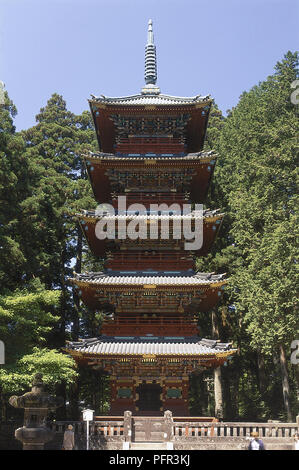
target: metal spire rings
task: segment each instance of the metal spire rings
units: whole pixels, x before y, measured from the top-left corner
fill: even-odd
[[[146,84],[155,85],[157,80],[157,71],[156,52],[156,48],[154,44],[154,40],[153,29],[152,27],[153,23],[151,18],[148,23],[148,35],[147,42],[145,50],[145,80]]]

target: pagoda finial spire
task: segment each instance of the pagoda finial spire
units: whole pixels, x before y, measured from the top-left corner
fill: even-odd
[[[154,45],[154,40],[153,29],[152,24],[153,26],[153,23],[151,19],[148,22],[148,36],[147,45]]]
[[[143,90],[151,88],[153,89],[152,92],[157,93],[159,89],[155,86],[157,79],[157,71],[156,50],[156,46],[154,45],[153,22],[150,18],[148,25],[148,30],[147,43],[145,49],[145,80],[146,86]]]

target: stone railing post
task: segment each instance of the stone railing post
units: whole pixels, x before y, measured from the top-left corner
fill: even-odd
[[[124,413],[124,417],[123,430],[125,439],[124,448],[129,448],[130,444],[132,440],[132,412],[130,411],[125,411]]]
[[[173,421],[172,412],[168,410],[164,412],[164,441],[167,442],[167,449],[169,450],[173,449],[174,431],[174,425]]]

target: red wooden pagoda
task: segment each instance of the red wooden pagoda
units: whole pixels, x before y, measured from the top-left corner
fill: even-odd
[[[76,215],[93,255],[105,259],[104,272],[76,274],[72,281],[83,302],[91,309],[104,312],[104,319],[99,337],[68,343],[66,350],[78,361],[96,369],[106,371],[111,381],[111,415],[118,415],[129,409],[133,414],[158,415],[169,409],[177,416],[187,416],[189,379],[192,373],[223,364],[235,351],[230,344],[200,338],[197,323],[197,312],[209,312],[221,298],[225,282],[224,276],[211,273],[199,273],[195,271],[195,258],[208,253],[220,227],[223,215],[217,210],[192,211],[188,214],[183,213],[184,204],[204,203],[216,160],[215,152],[202,152],[211,102],[209,95],[186,98],[163,95],[156,85],[156,51],[153,39],[152,24],[150,20],[146,47],[145,78],[146,84],[140,94],[121,98],[93,97],[89,101],[101,152],[84,155],[87,170],[96,200],[100,203],[108,203],[115,208],[114,214],[85,211]],[[179,237],[175,234],[177,222],[183,223],[187,218],[191,227],[196,228],[196,222],[202,222],[203,244],[193,250],[186,250],[184,234]],[[132,224],[141,223],[146,227],[146,236],[133,239],[122,234]],[[99,223],[114,223],[114,237],[99,239],[97,229]],[[163,222],[169,221],[169,237],[163,237]],[[125,203],[119,210],[119,195]],[[134,209],[142,204],[144,211]],[[159,207],[156,211],[152,209],[154,203]],[[151,238],[151,230],[157,234]]]

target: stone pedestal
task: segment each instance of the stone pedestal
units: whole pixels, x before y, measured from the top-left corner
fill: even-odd
[[[54,438],[54,432],[49,429],[45,427],[29,428],[24,426],[19,428],[15,431],[15,438],[23,443],[23,450],[44,450],[44,444],[50,441]]]
[[[32,386],[32,390],[19,397],[15,396],[10,397],[9,402],[11,405],[17,408],[24,408],[24,423],[23,427],[19,428],[15,431],[15,437],[23,443],[23,450],[43,450],[45,444],[53,439],[54,434],[50,429],[46,427],[46,422],[48,413],[63,405],[63,397],[54,397],[45,392],[41,374],[36,374]]]

